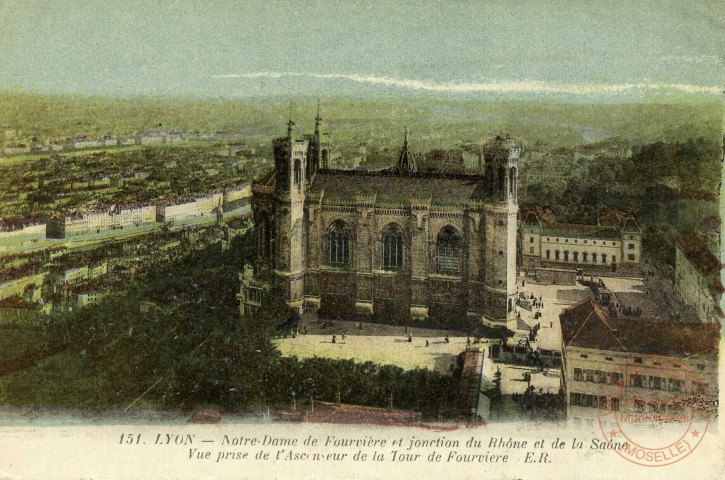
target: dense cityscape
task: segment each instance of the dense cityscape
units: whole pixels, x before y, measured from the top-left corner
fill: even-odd
[[[717,398],[717,346],[722,288],[718,258],[720,223],[717,206],[720,147],[714,139],[682,137],[653,141],[615,136],[565,145],[484,129],[473,139],[470,129],[456,130],[437,148],[419,149],[435,138],[411,128],[379,139],[360,126],[336,130],[323,102],[314,119],[292,118],[273,135],[263,132],[187,133],[181,128],[40,140],[38,135],[8,124],[3,131],[0,317],[4,343],[0,360],[0,401],[7,406],[82,407],[165,409],[186,415],[213,404],[212,415],[272,415],[279,420],[308,419],[311,412],[341,421],[348,418],[402,422],[535,420],[593,425],[598,406],[611,404],[596,393],[618,364],[614,351],[687,357],[708,386],[710,398]],[[636,380],[646,396],[670,390],[654,375]],[[26,386],[39,382],[49,387],[30,390]]]

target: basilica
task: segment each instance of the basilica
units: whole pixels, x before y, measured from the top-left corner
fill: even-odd
[[[252,185],[252,205],[257,245],[254,266],[241,273],[240,309],[243,316],[252,316],[269,292],[276,288],[291,308],[317,310],[321,317],[400,322],[434,322],[443,324],[467,317],[491,326],[515,326],[516,282],[517,194],[520,147],[511,139],[498,138],[481,146],[484,162],[477,171],[452,174],[419,170],[409,145],[406,131],[397,164],[384,171],[336,170],[329,165],[330,145],[318,112],[313,135],[296,136],[295,124],[290,118],[286,136],[273,141],[274,169]]]

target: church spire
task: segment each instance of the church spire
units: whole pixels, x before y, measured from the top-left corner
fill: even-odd
[[[319,128],[321,124],[322,119],[320,115],[320,105],[319,96],[317,99],[317,113],[315,119],[315,133],[319,133]]]
[[[288,127],[288,132],[287,136],[290,141],[292,140],[292,135],[294,128],[295,124],[293,120],[292,119],[292,100],[290,97],[289,110],[289,118],[287,123]]]
[[[413,155],[410,151],[408,141],[408,130],[407,126],[405,127],[404,142],[403,147],[397,163],[397,169],[399,173],[413,173],[417,172],[417,166]]]

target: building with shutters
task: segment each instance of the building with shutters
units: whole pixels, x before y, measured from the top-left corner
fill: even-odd
[[[719,323],[694,323],[616,316],[589,298],[562,311],[560,318],[562,341],[562,386],[566,400],[567,417],[575,424],[594,426],[601,420],[605,429],[616,428],[613,417],[599,419],[598,410],[627,411],[622,403],[628,399],[641,403],[639,410],[660,415],[679,413],[688,409],[681,404],[682,400],[710,401],[719,399],[718,374],[718,354],[721,332]],[[689,400],[687,393],[697,389],[693,381],[703,382],[707,389],[707,397]],[[696,374],[687,376],[687,385],[679,379],[679,371],[685,373],[691,371]],[[609,394],[613,390],[604,385],[620,385],[622,394]],[[661,405],[656,404],[662,399],[672,399],[676,401]]]
[[[607,215],[598,216],[597,224],[575,224],[558,222],[551,212],[544,207],[530,208],[523,212],[520,230],[520,242],[521,264],[523,268],[532,271],[537,269],[566,268],[592,273],[616,272],[620,271],[633,272],[639,268],[641,260],[642,231],[634,218],[619,212],[611,212]]]

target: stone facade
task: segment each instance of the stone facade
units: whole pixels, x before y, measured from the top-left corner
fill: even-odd
[[[624,216],[607,223],[595,225],[577,224],[563,224],[532,211],[528,211],[523,216],[520,229],[521,263],[524,269],[533,269],[544,267],[568,267],[593,272],[626,270],[631,271],[640,266],[642,235],[641,230],[633,218]]]
[[[156,208],[152,205],[133,205],[129,206],[117,205],[113,205],[93,210],[75,212],[61,217],[54,217],[47,222],[47,237],[52,238],[69,238],[127,228],[134,228],[154,223],[156,219]]]
[[[382,172],[328,169],[329,145],[321,131],[319,114],[314,134],[298,139],[294,137],[294,123],[290,121],[287,137],[274,140],[275,170],[253,185],[252,205],[258,241],[253,280],[247,278],[247,284],[258,288],[260,281],[273,284],[281,290],[289,307],[318,309],[323,316],[362,319],[374,317],[384,321],[428,321],[445,322],[467,317],[498,326],[515,323],[517,198],[518,163],[520,148],[511,141],[499,138],[488,146],[485,174],[451,175],[418,172],[406,139],[397,166]],[[242,287],[240,302],[248,302],[253,295]]]
[[[722,267],[718,258],[701,237],[693,233],[684,233],[679,236],[676,246],[675,289],[683,303],[691,307],[699,319],[704,322],[720,322],[723,317],[723,312],[721,307],[722,295],[724,290],[720,277]]]
[[[156,210],[155,221],[160,222],[167,222],[182,221],[195,218],[214,215],[221,208],[223,200],[223,193],[217,192],[201,196],[187,199],[178,200],[173,203],[156,205]]]
[[[613,408],[612,401],[623,402],[627,398],[619,397],[614,399],[601,390],[604,384],[618,382],[626,388],[626,395],[646,401],[653,401],[666,397],[682,397],[683,388],[675,380],[676,376],[661,374],[665,368],[652,368],[644,376],[621,366],[641,362],[645,371],[649,358],[661,363],[667,357],[673,364],[673,368],[685,368],[680,364],[687,364],[706,385],[709,398],[716,401],[719,397],[718,374],[718,349],[720,337],[720,325],[716,323],[691,323],[638,318],[618,317],[609,314],[606,309],[589,298],[564,310],[560,315],[562,334],[562,387],[565,393],[567,416],[575,425],[595,426],[598,422],[598,408]],[[605,430],[617,428],[612,417],[610,422],[602,425]],[[673,412],[673,404],[659,411],[662,415]],[[683,412],[675,408],[674,413]],[[661,366],[654,362],[653,367]],[[622,376],[616,379],[612,375]]]

